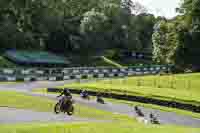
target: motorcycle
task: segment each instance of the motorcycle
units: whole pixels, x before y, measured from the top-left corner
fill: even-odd
[[[97,97],[96,101],[99,103],[104,104],[105,104],[105,102],[102,97]]]
[[[160,123],[156,117],[152,114],[150,114],[150,122],[153,124],[160,124]]]
[[[56,105],[54,107],[54,111],[57,115],[58,114],[62,112],[65,114],[66,112],[69,116],[73,115],[74,111],[74,104],[73,106],[74,102],[72,98],[68,98],[64,97],[62,99],[61,98],[57,104],[56,102]]]
[[[144,117],[144,115],[141,109],[140,109],[136,106],[135,105],[134,109],[137,115],[141,117]]]
[[[86,93],[80,93],[80,96],[84,99],[90,100],[90,96]]]

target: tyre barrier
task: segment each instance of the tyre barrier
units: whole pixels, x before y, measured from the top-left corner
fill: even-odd
[[[128,67],[124,68],[104,67],[98,67],[78,68],[65,68],[45,69],[39,68],[41,69],[19,69],[21,68],[15,69],[0,69],[0,81],[40,81],[44,80],[57,81],[74,79],[78,79],[97,78],[108,78],[119,77],[134,76],[149,75],[153,75],[157,74],[161,72],[165,72],[167,73],[171,70],[172,66],[152,66],[148,67]]]
[[[32,76],[24,75],[1,75],[0,80],[1,81],[33,81],[60,81],[69,80],[78,79],[76,80],[83,79],[100,78],[119,78],[131,76],[135,76],[150,75],[154,75],[160,72],[156,71],[154,72],[149,73],[145,72],[133,72],[125,73],[121,72],[117,73],[97,73],[83,74],[79,74],[61,75],[30,75]]]
[[[84,68],[86,67],[80,68],[53,68],[55,69],[42,68],[22,69],[24,68],[9,69],[11,68],[3,69],[5,68],[0,69],[0,74],[3,75],[15,75],[13,74],[22,75],[52,75],[61,74],[65,75],[72,74],[90,74],[109,73],[127,73],[134,72],[151,73],[157,71],[161,71],[170,72],[173,67],[170,65],[162,65],[158,66],[159,65],[155,66],[139,67],[127,67],[123,68],[105,67],[92,67]]]
[[[152,104],[166,107],[175,108],[183,110],[192,111],[190,112],[200,113],[200,104],[199,106],[191,104],[184,103],[173,101],[162,100],[151,98],[139,96],[135,96],[122,94],[118,94],[106,92],[101,92],[102,96],[102,97],[106,98],[110,98],[120,100],[131,101],[143,103],[148,104]],[[47,88],[47,92],[61,92],[62,90],[63,89],[53,88]],[[69,88],[70,92],[73,94],[80,94],[81,92],[81,90],[77,89],[73,89]],[[96,96],[98,92],[95,91],[91,91],[87,90],[88,94],[92,96]]]

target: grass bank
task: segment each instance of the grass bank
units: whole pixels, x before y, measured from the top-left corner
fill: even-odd
[[[0,107],[9,107],[21,109],[27,109],[36,111],[47,112],[53,112],[53,109],[56,102],[57,101],[53,100],[43,97],[35,97],[28,95],[16,92],[0,91]],[[112,120],[125,119],[129,119],[129,117],[125,115],[117,115],[110,112],[99,110],[96,109],[88,106],[84,106],[79,104],[75,104],[75,116],[77,116],[87,118],[92,118],[102,120]]]
[[[0,126],[1,132],[4,133],[170,133],[168,132],[175,133],[199,133],[200,129],[171,126],[164,126],[148,125],[144,125],[140,123],[135,123],[127,121],[126,123],[122,122],[104,123],[78,123],[64,124],[60,123],[46,124],[33,124],[13,125],[4,125]]]
[[[199,80],[200,78],[200,74],[199,73],[195,74],[185,74],[181,75],[163,76],[150,76],[138,77],[134,77],[119,79],[110,79],[98,81],[87,83],[76,83],[68,84],[64,86],[62,86],[59,88],[68,87],[77,89],[84,88],[91,90],[100,91],[104,91],[108,92],[124,94],[125,93],[130,95],[147,97],[164,100],[181,102],[182,103],[187,103],[200,106],[200,84]]]

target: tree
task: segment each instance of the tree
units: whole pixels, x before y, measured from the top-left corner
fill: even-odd
[[[195,60],[200,57],[200,48],[199,44],[200,40],[199,37],[200,39],[200,0],[184,0],[180,8],[181,13],[183,14],[184,18],[183,20],[187,22],[188,35],[189,33],[190,37],[186,37],[189,38],[190,42],[185,44],[185,48],[187,52],[187,56],[186,54],[187,59],[187,63],[190,64],[191,64],[196,67],[200,68],[200,63],[199,63]]]
[[[83,19],[81,21],[81,26],[80,24],[81,32],[85,33],[90,32],[100,32],[104,30],[103,26],[104,27],[103,23],[104,24],[107,20],[107,16],[106,18],[105,14],[95,11],[95,9],[91,9],[93,10],[87,12],[83,15]]]
[[[103,44],[105,44],[104,33],[106,29],[105,29],[108,18],[107,17],[104,13],[98,12],[94,10],[96,9],[92,9],[92,10],[87,12],[83,15],[83,19],[81,20],[80,29],[82,34],[84,34],[88,41],[87,41],[90,48],[98,48],[103,47]]]
[[[166,47],[165,41],[166,43],[166,35],[165,35],[167,31],[166,22],[164,21],[159,21],[161,22],[157,22],[154,27],[154,32],[152,36],[153,48],[153,58],[156,62],[163,63],[165,62],[166,57],[165,57],[166,55],[164,54],[166,50],[165,50],[167,46]]]
[[[181,15],[178,16],[171,20],[168,20],[162,21],[155,25],[155,30],[152,36],[153,44],[154,52],[153,50],[154,58],[157,62],[175,64],[179,69],[183,69],[189,66],[198,67],[200,68],[200,63],[198,63],[196,59],[200,57],[200,48],[199,44],[200,40],[200,31],[199,33],[200,27],[200,0],[184,0],[181,6],[178,10],[179,11]]]
[[[152,49],[152,40],[151,36],[152,38],[154,24],[156,23],[156,19],[152,14],[148,14],[144,13],[146,14],[142,14],[135,16],[133,22],[132,21],[133,29],[136,33],[137,32],[138,39],[139,39],[141,43],[140,45],[141,49]]]
[[[89,45],[94,52],[98,49],[102,50],[109,49],[141,50],[151,45],[151,34],[154,21],[154,17],[149,14],[143,13],[144,7],[138,3],[135,3],[130,0],[79,0],[7,0],[2,0],[0,3],[0,38],[2,49],[12,48],[21,49],[30,49],[34,48],[39,50],[43,49],[55,52],[62,53],[74,52],[78,50],[78,52],[88,50]],[[136,10],[138,13],[134,14],[132,10]],[[5,44],[9,43],[9,45]]]

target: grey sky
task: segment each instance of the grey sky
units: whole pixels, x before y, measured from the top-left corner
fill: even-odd
[[[175,8],[179,7],[179,5],[181,2],[181,0],[134,0],[132,1],[137,1],[146,7],[149,11],[151,13],[155,14],[157,16],[164,16],[168,18],[171,18],[177,15],[175,11]]]

